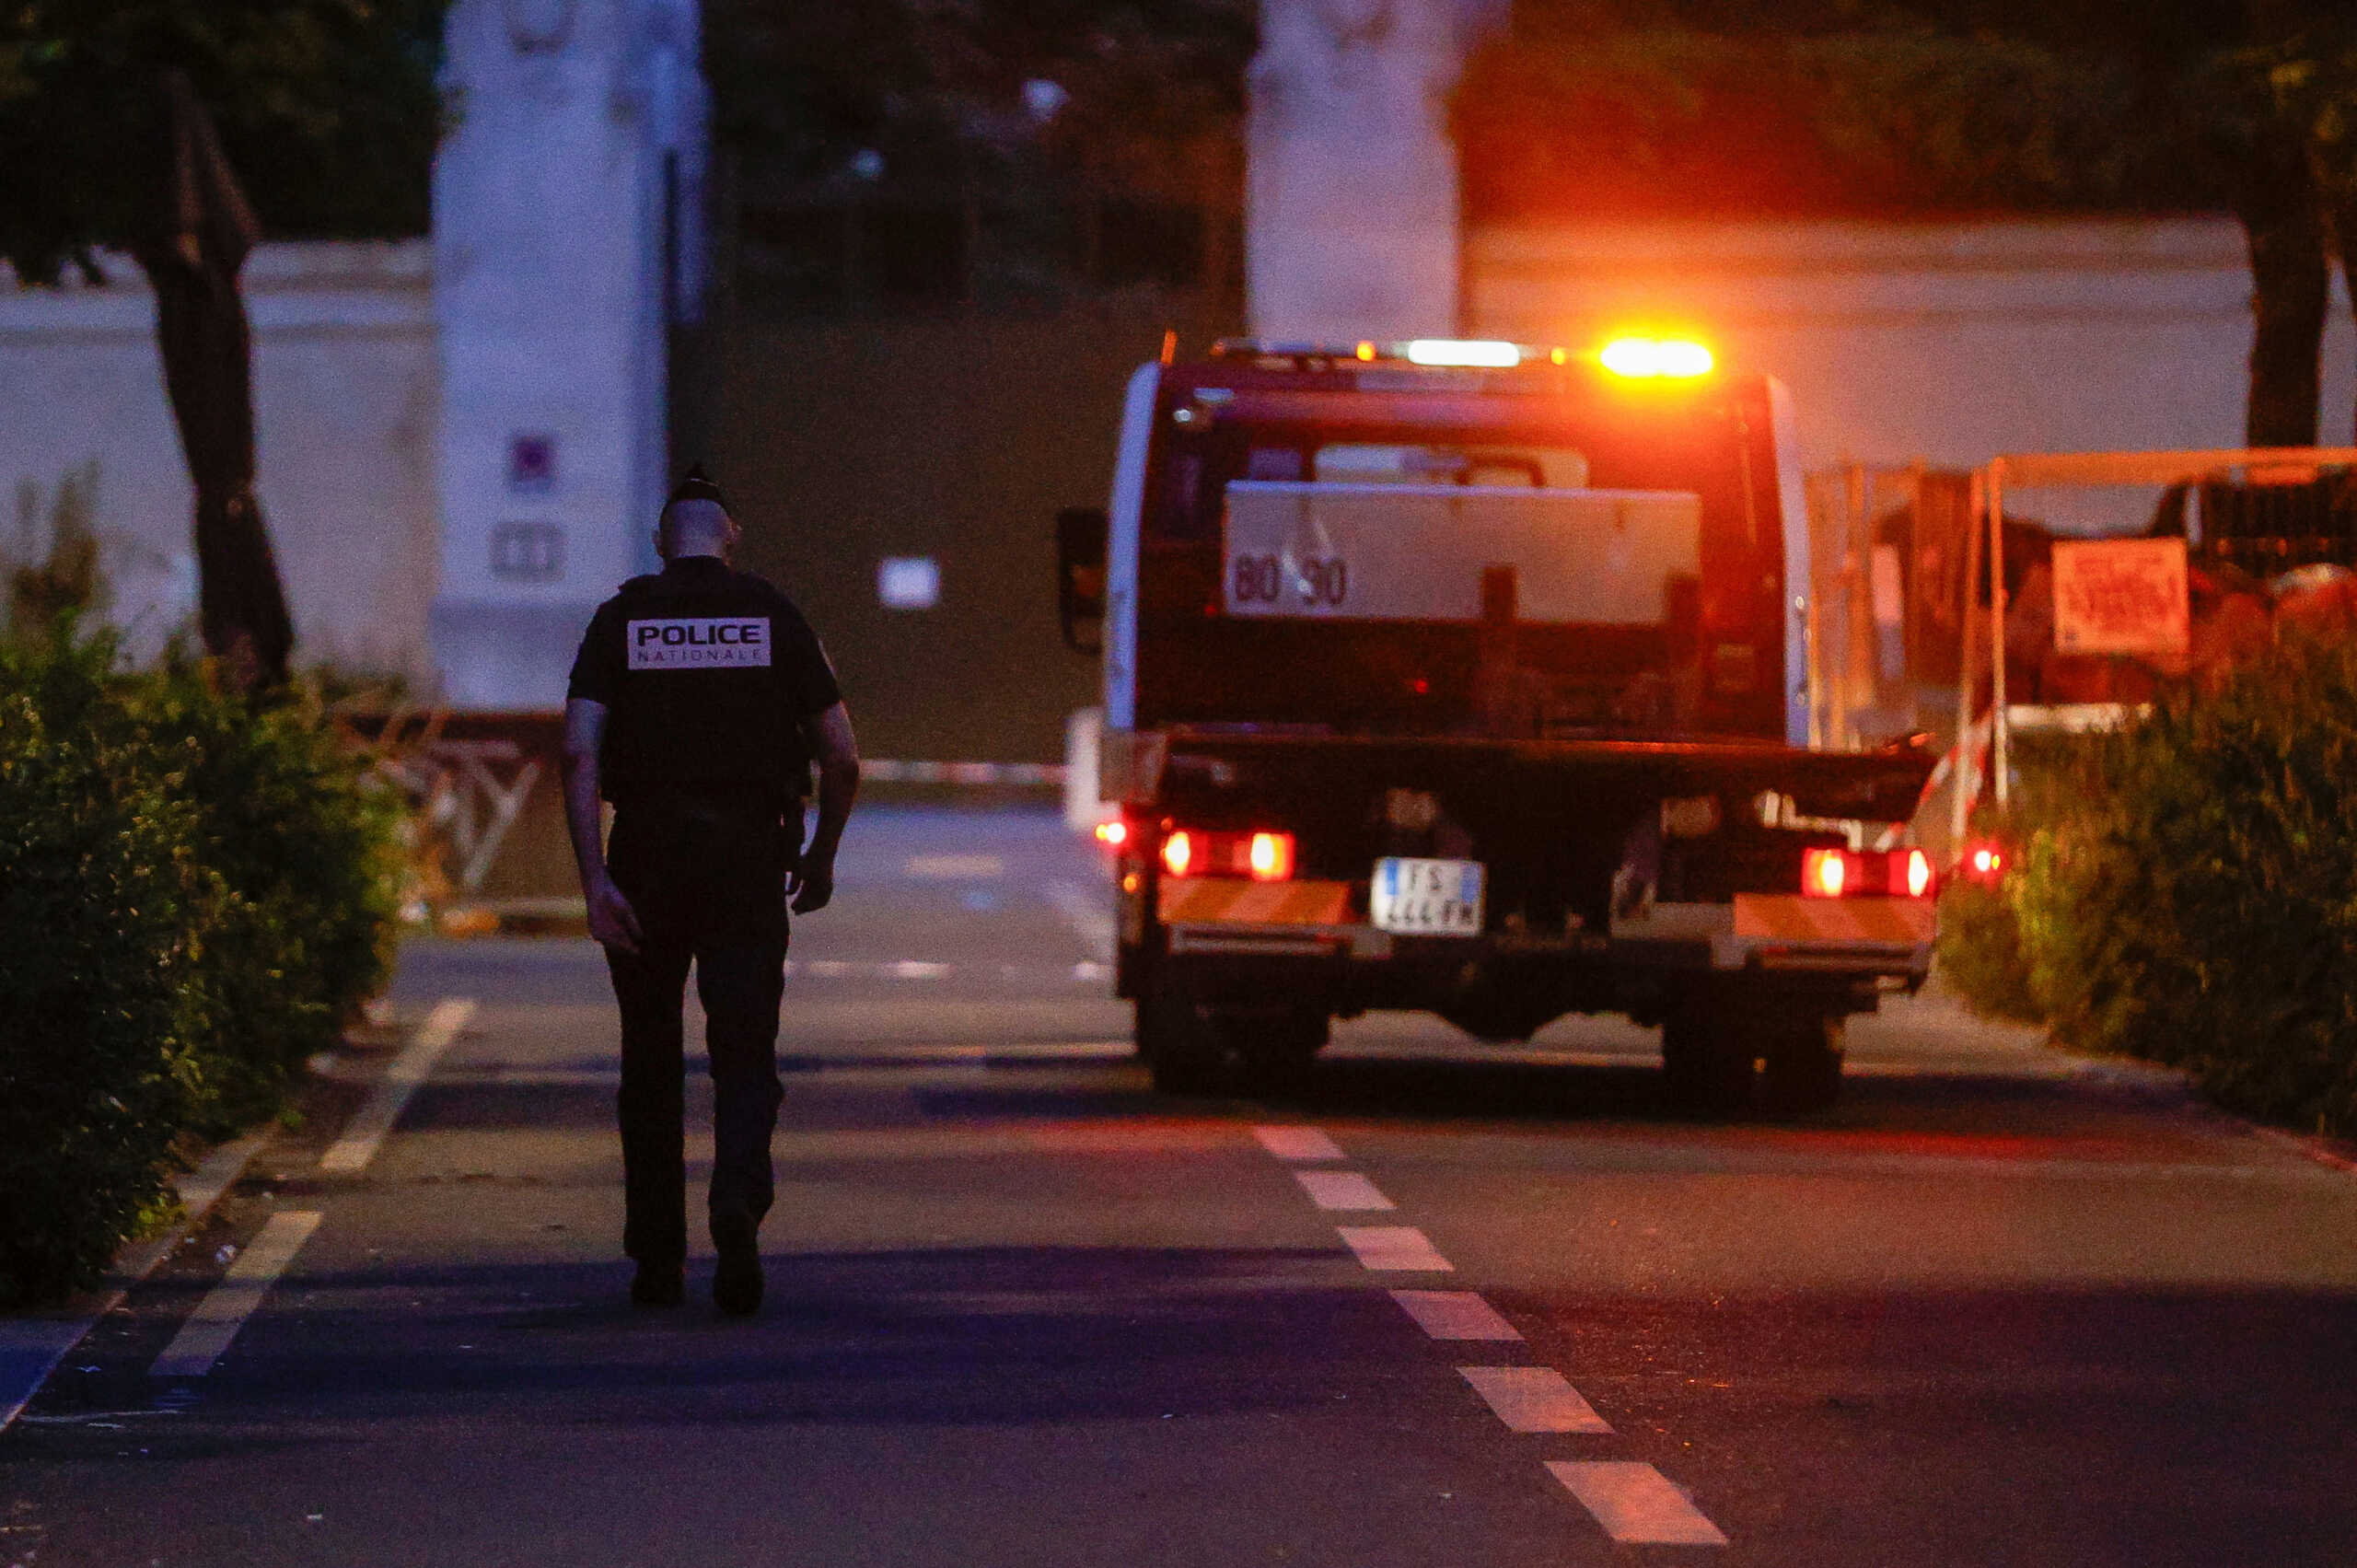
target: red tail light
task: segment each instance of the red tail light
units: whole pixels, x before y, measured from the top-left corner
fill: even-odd
[[[1112,819],[1097,824],[1093,831],[1097,841],[1109,849],[1120,850],[1127,843],[1131,831],[1128,822],[1120,819]]]
[[[1295,840],[1292,834],[1257,830],[1250,835],[1246,854],[1246,861],[1249,874],[1254,879],[1263,881],[1289,880],[1293,874],[1295,856]]]
[[[1813,848],[1803,851],[1800,890],[1805,897],[1831,899],[1867,896],[1922,898],[1932,895],[1936,882],[1929,857],[1921,848],[1866,854],[1834,848]]]
[[[1265,882],[1284,881],[1294,877],[1296,863],[1296,840],[1292,833],[1271,830],[1211,831],[1180,829],[1169,831],[1162,842],[1161,857],[1164,872],[1170,877],[1239,877]]]
[[[2006,858],[2001,847],[1993,842],[1979,842],[1968,847],[1960,862],[1959,870],[1967,879],[1992,887],[2001,880],[2006,865]]]

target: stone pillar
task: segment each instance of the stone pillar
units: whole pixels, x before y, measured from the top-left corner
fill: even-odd
[[[1458,325],[1459,204],[1457,152],[1447,128],[1447,102],[1470,47],[1485,28],[1504,21],[1504,0],[1261,0],[1261,51],[1251,66],[1247,203],[1249,317],[1257,337],[1330,343],[1451,335]]]
[[[653,564],[650,537],[666,483],[666,348],[668,320],[691,317],[702,287],[701,188],[707,110],[699,61],[695,0],[456,0],[447,19],[446,87],[458,122],[437,156],[434,179],[435,292],[442,378],[439,482],[442,570],[431,623],[443,698],[463,710],[546,710],[561,707],[570,657],[591,609],[626,577]]]

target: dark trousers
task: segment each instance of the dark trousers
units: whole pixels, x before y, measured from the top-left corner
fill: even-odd
[[[714,1095],[714,1157],[708,1195],[714,1220],[743,1216],[758,1225],[772,1203],[771,1141],[783,1095],[775,1051],[788,933],[782,878],[800,837],[774,807],[725,798],[677,797],[627,804],[617,810],[609,853],[614,879],[637,913],[644,938],[636,955],[608,948],[607,959],[622,1020],[622,1077],[618,1107],[625,1167],[626,1208],[624,1251],[640,1262],[679,1263],[686,1254],[683,1106],[685,984],[691,961],[707,1021],[706,1042]]]

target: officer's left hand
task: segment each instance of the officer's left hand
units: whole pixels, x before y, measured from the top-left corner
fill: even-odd
[[[830,900],[834,877],[832,855],[818,856],[806,852],[786,874],[785,889],[793,913],[809,913],[825,908]]]

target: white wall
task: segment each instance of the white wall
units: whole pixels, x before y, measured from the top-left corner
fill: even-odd
[[[1964,466],[2009,451],[2237,447],[2242,443],[2251,285],[2240,227],[2227,218],[1910,224],[1833,222],[1605,224],[1478,231],[1467,246],[1473,324],[1479,334],[1589,349],[1630,326],[1667,326],[1697,332],[1727,362],[1781,376],[1795,392],[1804,455],[1812,468],[1842,458]],[[2339,286],[2327,345],[2323,440],[2350,439],[2357,343]]]
[[[438,388],[427,246],[415,243],[265,245],[251,256],[243,273],[253,336],[260,493],[296,625],[298,659],[432,681],[426,624],[436,573],[434,475]],[[109,286],[31,291],[0,280],[0,536],[17,554],[15,489],[28,479],[42,490],[42,515],[62,474],[90,461],[99,467],[98,521],[114,591],[113,615],[145,650],[194,620],[195,573],[191,539],[192,496],[163,388],[151,297],[135,265],[108,257]]]

